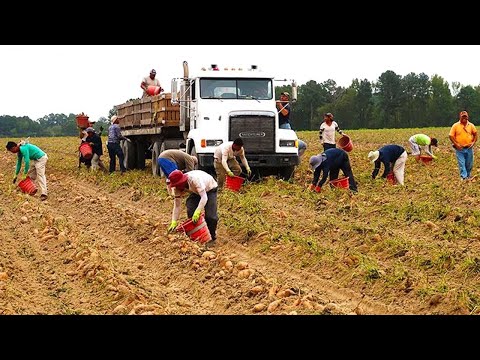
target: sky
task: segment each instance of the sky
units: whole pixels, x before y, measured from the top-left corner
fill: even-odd
[[[480,85],[480,69],[478,63],[480,56],[480,45],[258,45],[0,45],[0,115],[27,116],[35,120],[52,113],[75,114],[84,113],[94,120],[108,116],[109,111],[115,106],[142,95],[140,84],[143,77],[147,76],[152,68],[157,72],[156,77],[166,91],[170,92],[171,79],[183,76],[183,61],[189,62],[190,76],[202,67],[214,64],[231,67],[257,65],[260,70],[277,78],[295,80],[299,86],[311,80],[320,83],[332,78],[339,86],[348,87],[354,79],[376,81],[383,72],[391,70],[402,77],[412,72],[418,74],[423,72],[429,76],[440,75],[449,83],[459,82],[463,85]]]

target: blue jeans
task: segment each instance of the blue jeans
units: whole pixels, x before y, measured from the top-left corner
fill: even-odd
[[[473,167],[474,156],[473,152],[473,148],[471,147],[472,148],[457,150],[459,149],[455,149],[458,166],[460,173],[461,178],[464,179],[468,178],[471,176],[471,172]]]
[[[284,129],[290,129],[291,131],[291,127],[290,123],[286,122],[288,123],[281,124],[279,127],[279,128]]]
[[[167,179],[169,177],[171,172],[178,169],[177,164],[169,159],[161,158],[159,157],[157,161],[158,164]]]

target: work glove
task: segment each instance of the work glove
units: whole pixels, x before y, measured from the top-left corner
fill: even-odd
[[[173,219],[168,229],[168,232],[172,232],[173,231],[177,228],[178,222],[174,220]]]
[[[320,186],[316,186],[314,190],[316,191],[314,192],[320,193],[321,191],[321,187]]]
[[[22,177],[22,181],[26,179],[28,176],[28,174],[23,174]]]
[[[314,191],[315,187],[315,185],[314,184],[310,184],[309,189],[310,191]]]
[[[126,138],[126,142],[127,141],[131,143],[132,142],[130,138]]]
[[[230,177],[234,177],[234,173],[231,171],[227,171],[227,175]]]
[[[15,184],[17,180],[17,176],[14,176],[13,180],[13,184]]]
[[[201,213],[201,211],[197,209],[197,211],[196,209],[193,215],[192,218],[193,223],[197,223],[200,217]]]
[[[250,178],[252,172],[251,171],[250,167],[248,167],[246,168],[247,174]]]

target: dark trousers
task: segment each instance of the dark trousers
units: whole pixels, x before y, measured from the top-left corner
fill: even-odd
[[[207,192],[208,199],[204,209],[205,211],[205,220],[210,233],[212,238],[212,240],[216,240],[216,230],[218,221],[217,204],[217,187]],[[200,196],[195,193],[191,193],[186,201],[187,213],[188,218],[192,217],[200,201]]]
[[[121,148],[119,143],[109,143],[108,142],[107,147],[109,154],[110,159],[109,172],[111,173],[115,171],[116,169],[116,155],[119,159],[120,169],[122,173],[126,171],[126,169],[124,163],[124,154]]]
[[[336,144],[334,144],[324,143],[323,145],[324,151],[325,151],[332,148],[336,148]]]
[[[349,177],[349,189],[355,192],[357,192],[358,191],[356,181],[355,181],[351,167],[348,156],[346,156],[341,165],[340,168],[335,167],[330,169],[329,177],[330,181],[337,179],[338,179],[339,174],[339,170],[343,170],[342,171],[344,175]]]

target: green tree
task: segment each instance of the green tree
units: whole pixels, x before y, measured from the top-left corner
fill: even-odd
[[[354,79],[351,86],[356,90],[356,97],[354,103],[354,109],[356,116],[354,121],[351,126],[353,128],[363,128],[368,127],[370,123],[373,123],[372,115],[373,107],[372,84],[366,79],[359,81],[358,79]]]
[[[453,103],[453,99],[448,82],[446,82],[440,75],[434,75],[431,79],[431,94],[427,103],[427,116],[433,126],[447,126],[452,124],[452,118],[455,112]]]
[[[381,74],[376,84],[376,94],[378,97],[379,103],[378,103],[381,116],[382,127],[386,128],[389,127],[396,128],[400,127],[400,109],[402,105],[403,96],[401,76],[390,70],[389,70]]]

